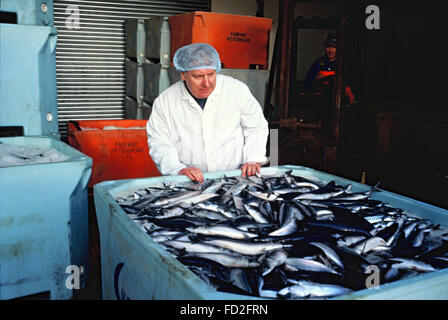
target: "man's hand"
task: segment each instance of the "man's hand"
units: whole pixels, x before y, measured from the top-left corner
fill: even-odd
[[[178,172],[179,175],[185,175],[191,179],[193,181],[199,182],[200,183],[204,181],[203,174],[201,170],[195,167],[188,167],[183,169]]]
[[[255,175],[255,173],[260,173],[260,169],[261,167],[260,163],[256,162],[248,162],[250,163],[245,163],[241,168],[242,172],[242,176],[246,178],[247,175],[247,177],[250,176]]]

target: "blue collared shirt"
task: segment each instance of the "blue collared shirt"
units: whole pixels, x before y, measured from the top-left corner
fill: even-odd
[[[186,84],[184,80],[184,82],[185,86],[187,90],[190,94],[192,96],[202,109],[204,109],[205,104],[207,100],[207,98],[198,98],[193,95]]]

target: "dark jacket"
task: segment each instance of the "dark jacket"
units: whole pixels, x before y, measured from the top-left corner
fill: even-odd
[[[336,61],[329,61],[328,57],[326,55],[322,57],[321,57],[314,62],[311,66],[307,74],[306,78],[304,82],[304,90],[307,92],[312,91],[316,75],[323,71],[333,71],[334,73],[336,66]]]

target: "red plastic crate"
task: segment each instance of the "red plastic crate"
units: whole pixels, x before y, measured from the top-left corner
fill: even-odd
[[[93,187],[94,185],[103,181],[161,176],[161,175],[149,154],[149,150],[147,140],[146,126],[147,120],[84,120],[82,121],[69,122],[68,127],[68,141],[71,146],[92,158],[93,162],[91,178],[88,187]]]
[[[270,33],[272,26],[272,19],[266,18],[196,11],[194,12],[171,16],[169,18],[171,38],[171,62],[176,50],[181,47],[188,44],[201,42],[210,44],[218,51],[222,64],[222,68],[243,69],[267,69],[268,65]]]

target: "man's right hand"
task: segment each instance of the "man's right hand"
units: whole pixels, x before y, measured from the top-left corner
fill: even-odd
[[[204,181],[204,179],[203,174],[201,170],[195,167],[188,167],[183,169],[178,172],[179,175],[185,175],[191,179],[193,181],[199,182],[200,183]]]

